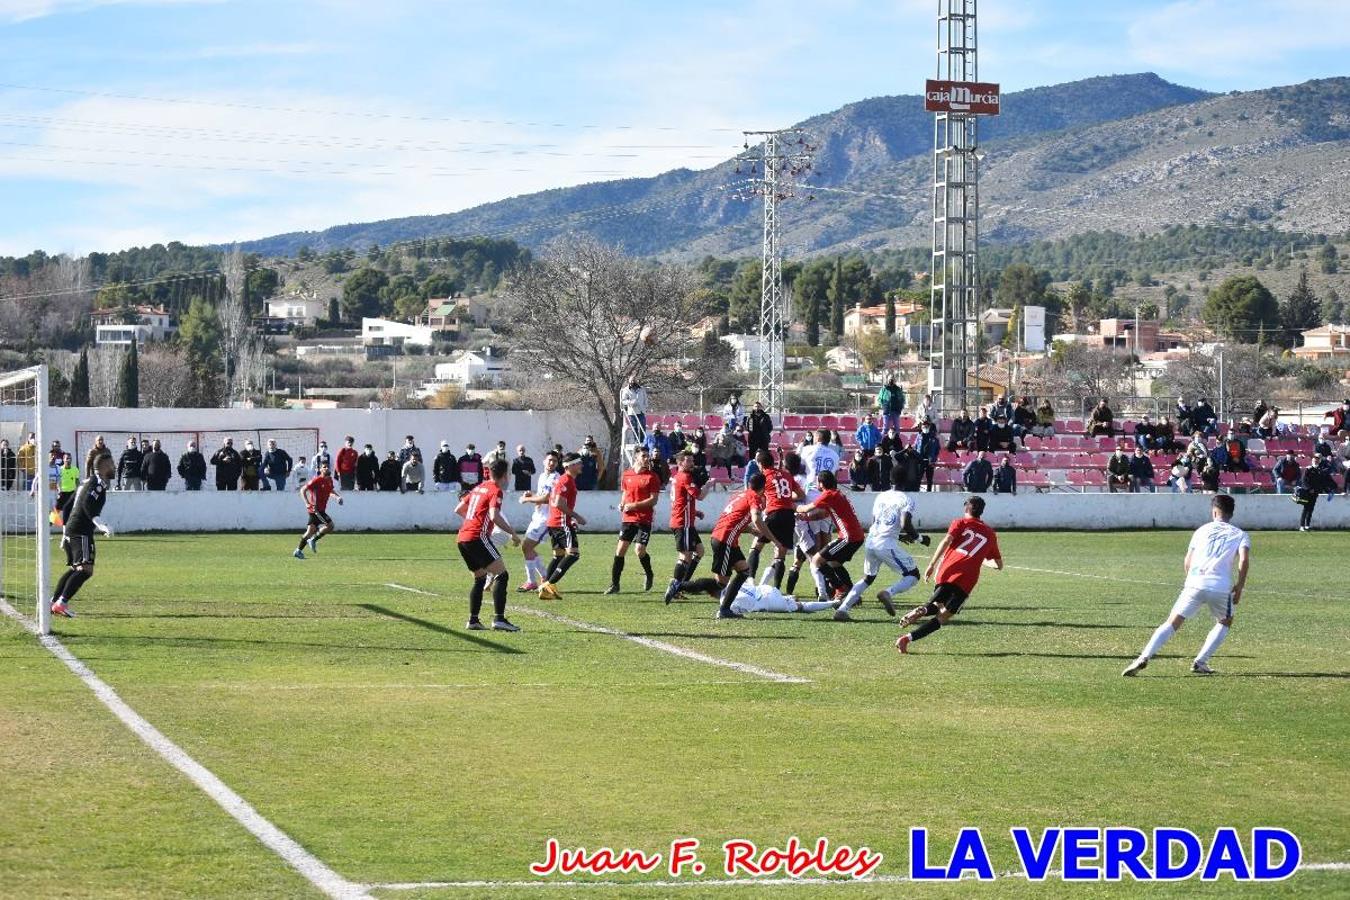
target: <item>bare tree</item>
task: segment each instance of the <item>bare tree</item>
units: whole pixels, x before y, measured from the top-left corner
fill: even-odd
[[[613,485],[621,453],[624,418],[619,400],[622,389],[634,376],[652,393],[689,387],[711,373],[703,372],[701,341],[691,330],[703,315],[694,297],[699,281],[689,269],[670,265],[648,265],[587,237],[573,237],[554,246],[535,262],[511,275],[505,291],[510,330],[509,343],[516,371],[529,370],[536,384],[549,383],[561,404],[590,407],[603,419],[608,435],[606,485]]]
[[[1193,402],[1199,397],[1210,399],[1221,416],[1234,409],[1249,410],[1257,400],[1265,398],[1270,383],[1269,372],[1270,368],[1257,345],[1227,344],[1205,353],[1194,349],[1185,359],[1169,362],[1161,380],[1168,393],[1186,397]],[[1222,397],[1220,393],[1220,355],[1223,360]]]
[[[121,367],[123,351],[115,348],[103,347],[92,350],[89,355],[90,404],[94,406],[114,406],[116,402],[117,386]]]
[[[177,348],[165,345],[147,346],[139,358],[140,406],[145,407],[182,407],[191,406],[197,392],[196,379],[184,354]]]
[[[90,267],[87,259],[63,255],[52,259],[26,279],[7,281],[3,286],[6,292],[19,296],[0,302],[0,340],[16,344],[29,341],[41,346],[58,345],[68,338],[71,331],[80,329],[85,323],[92,307],[93,292],[88,290],[90,279]]]
[[[221,330],[221,346],[225,359],[226,380],[225,391],[227,407],[241,393],[246,394],[254,365],[252,345],[255,337],[250,323],[245,294],[248,271],[243,253],[236,244],[222,259],[221,268],[225,283],[226,293],[217,309]]]
[[[1059,398],[1112,398],[1133,393],[1128,354],[1102,347],[1094,347],[1079,343],[1057,343],[1053,353],[1024,376],[1026,384],[1038,395]]]

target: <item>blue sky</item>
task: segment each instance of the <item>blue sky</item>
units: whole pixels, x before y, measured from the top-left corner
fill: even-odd
[[[0,197],[0,254],[105,250],[174,239],[190,242],[227,241],[378,218],[447,212],[543,188],[713,164],[739,147],[739,129],[783,126],[868,96],[917,92],[933,69],[935,0],[682,0],[671,2],[324,0],[0,0]],[[1213,90],[1250,89],[1346,74],[1350,40],[1346,0],[983,0],[981,9],[981,76],[1012,90],[1102,74],[1153,71],[1172,81]]]

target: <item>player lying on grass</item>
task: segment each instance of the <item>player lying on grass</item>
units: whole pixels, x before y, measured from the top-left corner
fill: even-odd
[[[61,512],[63,522],[61,542],[66,554],[69,569],[59,580],[53,593],[50,609],[53,614],[73,619],[75,615],[69,604],[79,590],[94,574],[95,557],[94,530],[101,530],[106,536],[112,536],[112,530],[99,520],[106,498],[108,486],[116,471],[116,466],[110,454],[105,453],[94,461],[93,472],[67,501]]]
[[[1194,616],[1203,607],[1207,607],[1216,621],[1192,664],[1192,673],[1208,675],[1214,673],[1207,662],[1225,639],[1233,622],[1234,610],[1241,598],[1250,564],[1250,538],[1245,532],[1229,523],[1236,507],[1233,496],[1219,494],[1211,502],[1211,521],[1194,532],[1184,558],[1185,582],[1168,620],[1158,627],[1137,659],[1121,673],[1128,677],[1135,676],[1188,619]]]
[[[339,505],[343,502],[341,494],[334,488],[329,465],[323,462],[318,468],[316,475],[302,486],[300,493],[308,512],[308,520],[306,528],[293,555],[297,559],[305,559],[303,551],[307,543],[312,553],[317,554],[317,546],[319,539],[333,532],[335,527],[332,519],[326,512],[327,503],[330,496],[335,496]]]
[[[521,630],[505,618],[508,581],[505,565],[491,534],[493,528],[509,536],[513,546],[520,543],[519,537],[500,512],[509,469],[506,459],[495,458],[488,470],[488,478],[462,497],[455,511],[463,520],[457,534],[457,545],[461,556],[474,578],[469,597],[470,612],[467,628],[471,630],[486,630],[480,618],[484,593],[491,578],[494,610],[493,630],[515,632]]]
[[[847,594],[854,584],[846,568],[846,564],[863,544],[865,533],[850,500],[839,492],[835,472],[823,471],[817,477],[818,494],[815,499],[798,507],[796,513],[799,518],[808,521],[830,519],[839,536],[812,557],[812,572],[816,583],[818,599],[831,601],[840,595]],[[848,615],[844,613],[841,620],[848,621]]]
[[[982,497],[968,498],[964,506],[966,515],[952,522],[944,539],[935,550],[924,575],[924,580],[935,580],[935,588],[928,603],[913,610],[901,619],[901,625],[907,627],[927,616],[932,617],[909,633],[902,634],[896,642],[896,649],[906,654],[911,643],[935,632],[961,609],[978,582],[981,566],[987,563],[1001,570],[1003,563],[995,531],[980,519],[986,505]]]
[[[756,473],[750,477],[746,490],[734,495],[717,521],[712,532],[712,578],[707,577],[683,584],[680,590],[721,598],[716,618],[733,619],[744,617],[732,609],[732,603],[751,573],[749,564],[739,547],[740,535],[747,530],[768,534],[763,522],[765,479],[762,474]]]
[[[638,558],[644,572],[644,591],[651,591],[654,575],[647,547],[650,540],[655,507],[661,491],[660,479],[651,468],[650,451],[644,445],[633,448],[631,469],[623,473],[621,480],[621,498],[618,509],[621,514],[621,525],[611,569],[611,583],[603,594],[612,595],[620,593],[620,581],[629,547],[636,543]]]
[[[561,458],[556,452],[548,452],[544,458],[544,472],[539,476],[536,492],[525,491],[520,497],[520,503],[534,506],[522,546],[526,571],[526,582],[516,589],[520,592],[535,592],[546,578],[544,564],[536,549],[549,534],[548,521],[550,510],[549,502],[553,486],[560,475]]]
[[[786,595],[769,583],[755,584],[751,582],[745,582],[731,602],[731,610],[741,616],[751,613],[811,613],[838,608],[839,601],[813,601],[803,602],[790,595]]]
[[[895,616],[894,597],[913,588],[920,581],[920,572],[913,558],[900,544],[917,542],[925,545],[929,543],[928,536],[918,534],[913,522],[913,503],[900,488],[905,479],[903,468],[895,465],[891,473],[892,488],[879,494],[874,502],[871,525],[864,546],[863,579],[853,585],[835,615],[836,619],[847,618],[848,610],[860,602],[864,593],[874,582],[884,565],[900,575],[900,579],[888,588],[878,592],[877,597],[889,615]]]

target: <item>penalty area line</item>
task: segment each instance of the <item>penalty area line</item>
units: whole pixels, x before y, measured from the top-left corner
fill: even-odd
[[[53,635],[40,635],[37,625],[0,597],[0,611],[36,636],[42,645],[76,675],[115,716],[148,747],[187,778],[266,847],[328,897],[338,900],[371,900],[367,887],[347,880],[320,860],[261,814],[242,797],[134,710],[105,682]]]
[[[592,623],[525,606],[511,605],[511,609],[519,612],[559,623],[581,630],[616,637],[652,649],[686,659],[728,669],[779,683],[796,684],[812,684],[811,679],[787,674],[754,665],[716,657],[691,649]],[[383,584],[389,588],[426,596],[441,596],[434,593],[392,582]]]

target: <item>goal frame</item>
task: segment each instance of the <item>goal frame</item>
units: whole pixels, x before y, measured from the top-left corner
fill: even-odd
[[[35,621],[40,636],[51,633],[50,586],[51,526],[48,516],[52,499],[48,482],[47,447],[45,412],[49,395],[48,370],[45,364],[31,367],[0,373],[0,389],[10,387],[30,379],[34,382],[34,396],[32,428],[36,443],[33,499],[35,560]]]

